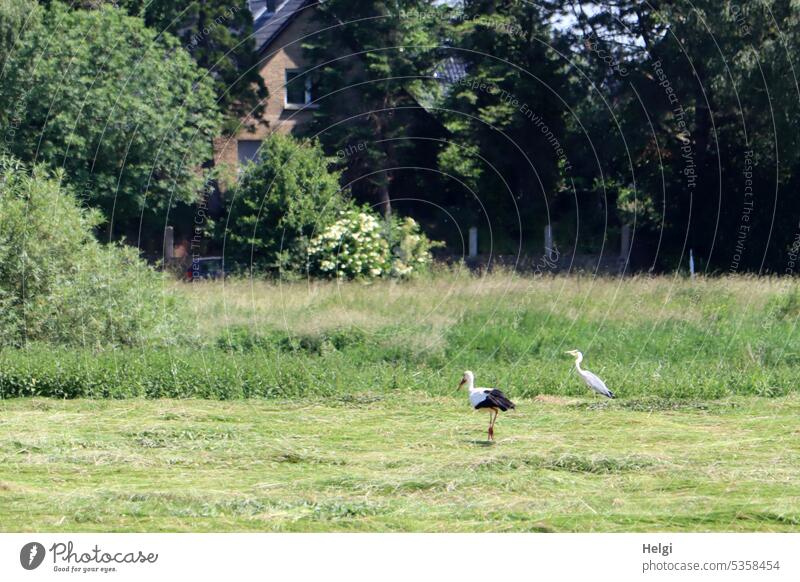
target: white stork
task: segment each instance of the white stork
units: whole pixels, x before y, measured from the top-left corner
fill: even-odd
[[[474,387],[474,373],[466,370],[457,389],[460,389],[466,382],[469,394],[469,401],[475,410],[486,410],[490,415],[490,423],[488,429],[488,440],[494,440],[494,425],[500,411],[506,411],[515,408],[515,404],[509,400],[503,392],[497,389],[491,388]]]
[[[583,359],[583,354],[577,350],[571,350],[564,353],[574,356],[575,358],[575,366],[578,373],[590,389],[603,396],[610,398],[615,398],[614,394],[599,377],[591,372],[581,369],[580,364]]]

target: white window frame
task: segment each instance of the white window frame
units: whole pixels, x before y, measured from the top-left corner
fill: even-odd
[[[299,75],[305,72],[304,69],[293,68],[295,69],[286,68],[284,74],[284,108],[288,110],[296,110],[317,108],[318,104],[312,104],[312,81],[310,76],[306,75],[304,81],[304,103],[290,103],[288,100],[288,85],[289,81],[288,77],[290,73],[295,73]]]

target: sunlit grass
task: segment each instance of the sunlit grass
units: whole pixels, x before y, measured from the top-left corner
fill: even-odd
[[[49,346],[0,352],[0,395],[203,397],[232,398],[251,396],[291,397],[412,388],[434,395],[444,394],[466,368],[475,371],[480,384],[501,386],[520,398],[546,394],[580,396],[586,393],[564,351],[577,348],[585,353],[584,367],[600,375],[620,398],[649,396],[710,399],[736,395],[780,396],[796,391],[800,349],[797,321],[800,316],[800,285],[793,280],[749,277],[689,278],[671,276],[616,278],[579,275],[532,278],[503,271],[480,277],[455,268],[416,280],[371,282],[230,280],[194,284],[174,283],[168,289],[192,314],[180,320],[181,333],[171,346],[56,352]]]
[[[245,401],[165,400],[90,401],[82,400],[19,399],[0,402],[0,531],[725,531],[796,531],[800,524],[800,501],[795,484],[800,480],[800,399],[796,396],[774,399],[738,398],[715,401],[630,400],[626,402],[550,397],[520,401],[518,410],[498,420],[496,445],[485,443],[486,416],[471,412],[463,397],[422,398],[407,392],[388,396],[380,393],[320,400]]]

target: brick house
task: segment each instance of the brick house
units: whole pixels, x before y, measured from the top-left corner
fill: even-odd
[[[214,143],[215,163],[228,165],[232,169],[255,157],[263,139],[273,132],[290,133],[299,125],[310,121],[313,107],[310,77],[301,75],[307,66],[301,46],[302,38],[313,30],[313,3],[309,0],[251,0],[248,4],[254,19],[254,35],[260,60],[260,73],[270,94],[261,119],[245,119],[241,130],[234,135],[217,138]],[[251,131],[246,125],[253,125]]]

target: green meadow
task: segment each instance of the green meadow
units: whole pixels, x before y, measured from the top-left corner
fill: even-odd
[[[456,269],[409,282],[293,282],[289,283],[236,280],[193,284],[170,284],[165,293],[177,297],[184,310],[176,327],[161,344],[131,348],[56,348],[34,344],[23,350],[0,350],[0,397],[35,396],[78,397],[195,397],[225,399],[256,397],[289,398],[419,389],[433,395],[444,395],[455,386],[465,368],[475,371],[479,385],[497,385],[518,398],[544,394],[579,396],[587,394],[564,351],[578,348],[585,354],[584,367],[600,375],[621,398],[645,397],[717,399],[733,395],[783,396],[797,390],[800,344],[797,323],[800,312],[800,286],[789,279],[645,277],[620,279],[583,276],[529,278],[502,273],[481,277]]]
[[[213,401],[209,400],[89,400],[17,399],[0,404],[0,529],[6,531],[390,531],[440,532],[795,531],[800,527],[800,397],[773,398],[739,397],[710,402],[621,399],[612,402],[548,396],[519,400],[517,410],[498,419],[495,445],[485,442],[486,415],[471,411],[462,397],[421,397],[406,392],[393,395],[379,393],[326,399]]]
[[[169,340],[153,346],[60,348],[44,345],[0,350],[0,531],[793,531],[800,526],[800,395],[797,390],[799,286],[789,279],[645,277],[619,279],[576,276],[530,278],[502,272],[480,277],[456,268],[407,282],[273,282],[236,280],[167,286],[186,313]],[[519,406],[499,418],[495,445],[486,442],[487,415],[473,412],[456,386],[465,368],[475,371],[478,385],[501,387]],[[619,397],[611,401],[592,396],[579,380],[565,349],[582,349],[585,367],[601,376]]]

